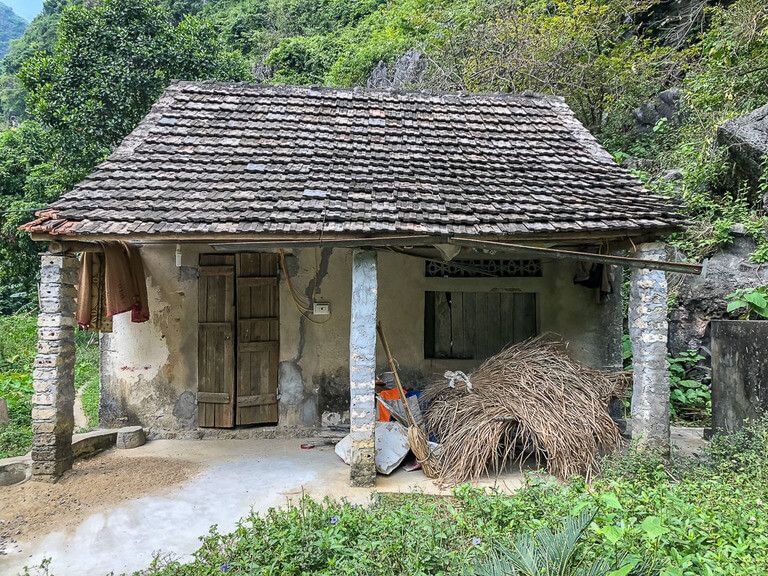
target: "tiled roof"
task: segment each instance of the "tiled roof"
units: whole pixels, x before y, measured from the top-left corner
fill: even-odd
[[[683,223],[669,202],[644,190],[639,182],[610,158],[560,98],[495,94],[446,94],[274,86],[204,82],[174,83],[118,149],[85,180],[46,209],[25,230],[54,235],[143,237],[336,234],[365,235],[393,233],[446,235],[517,236],[535,234],[625,232],[629,234],[665,232]]]

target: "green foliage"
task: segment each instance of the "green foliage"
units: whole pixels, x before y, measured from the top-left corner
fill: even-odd
[[[1,63],[0,86],[0,109],[4,123],[10,123],[14,120],[20,120],[28,117],[25,104],[26,92],[21,85],[16,75],[21,68],[23,63],[39,52],[51,54],[55,41],[60,13],[63,8],[64,0],[58,2],[47,2],[43,13],[37,16],[27,27],[22,37],[11,42],[8,53]]]
[[[694,350],[690,350],[675,357],[668,355],[667,361],[670,390],[670,418],[678,424],[699,426],[708,424],[711,418],[711,394],[708,377],[700,365],[705,358]],[[625,334],[622,340],[623,370],[632,370],[632,360],[633,356],[631,342],[629,336]],[[625,409],[629,410],[631,393],[625,400]]]
[[[319,35],[308,37],[294,37],[283,40],[270,54],[265,63],[275,71],[274,79],[279,83],[298,84],[323,84],[326,73],[336,60],[341,49],[341,46],[336,38]]]
[[[539,533],[546,542],[532,550],[533,556],[557,556],[583,568],[601,562],[641,574],[668,576],[734,575],[762,576],[768,568],[768,516],[764,512],[768,496],[768,426],[762,421],[735,438],[716,439],[709,464],[677,462],[670,468],[652,454],[632,452],[610,458],[601,477],[588,486],[579,478],[566,485],[530,477],[525,486],[511,496],[460,486],[450,499],[416,494],[379,495],[369,508],[331,500],[316,502],[305,497],[298,505],[245,517],[231,534],[222,534],[213,527],[190,563],[159,561],[140,574],[144,576],[199,576],[223,573],[297,576],[302,574],[327,575],[466,575],[500,548],[529,555]],[[588,510],[591,523],[578,520]],[[570,527],[562,531],[563,518]],[[581,535],[572,547],[575,532]]]
[[[58,26],[58,38],[52,54],[38,54],[25,62],[18,74],[29,93],[29,106],[41,123],[53,129],[62,139],[62,149],[70,153],[78,151],[74,162],[92,164],[118,143],[138,122],[173,78],[184,79],[207,78],[229,80],[247,78],[246,64],[234,54],[222,51],[212,30],[207,23],[194,17],[185,18],[177,27],[170,22],[168,13],[151,0],[102,0],[91,7],[74,4],[65,8]]]
[[[11,316],[0,316],[0,397],[5,398],[8,404],[11,424],[0,429],[0,458],[24,454],[29,450],[32,440],[31,417],[31,398],[33,393],[32,378],[32,369],[36,352],[37,324],[36,316],[30,314],[19,314]],[[77,332],[76,340],[75,389],[83,388],[82,398],[83,406],[91,428],[98,425],[99,381],[99,356],[98,339],[94,334],[87,332]]]
[[[683,353],[678,357],[668,356],[668,368],[670,388],[670,415],[673,421],[691,423],[697,425],[707,424],[711,415],[711,392],[707,381],[702,370],[699,365],[705,358],[693,350]]]
[[[0,458],[18,455],[26,452],[31,444],[32,437],[31,428],[31,405],[30,401],[33,391],[31,375],[31,367],[34,359],[36,339],[36,319],[29,315],[20,315],[15,317],[0,317],[0,397],[5,398],[9,408],[10,424],[5,427],[0,427]]]
[[[46,5],[45,13],[36,19],[22,45],[14,48],[4,63],[5,70],[18,72],[29,102],[29,111],[36,118],[0,133],[0,313],[13,313],[34,300],[39,247],[17,231],[18,226],[32,219],[34,211],[45,206],[84,177],[141,119],[172,79],[201,79],[244,80],[250,77],[247,63],[240,54],[223,48],[211,23],[198,17],[185,17],[176,25],[167,10],[152,0],[102,0],[92,3],[72,2]],[[11,94],[17,89],[12,82],[5,94]]]
[[[643,175],[649,187],[659,192],[681,198],[693,224],[690,229],[674,238],[676,244],[691,257],[698,259],[709,256],[718,248],[732,241],[731,227],[740,223],[759,245],[751,258],[756,262],[768,262],[768,218],[761,211],[760,200],[766,189],[765,175],[759,183],[750,182],[736,171],[727,150],[716,146],[717,130],[724,122],[768,102],[768,6],[761,0],[737,0],[730,3],[716,4],[706,9],[706,25],[698,36],[692,36],[686,48],[673,56],[676,65],[685,75],[681,83],[683,110],[679,126],[648,135],[640,140],[618,134],[613,136],[608,145],[652,161],[655,166]],[[666,169],[681,169],[682,181],[670,182],[661,177]]]
[[[595,132],[625,130],[631,120],[630,110],[658,90],[663,83],[669,67],[666,58],[670,50],[660,47],[638,33],[632,18],[649,7],[649,3],[637,0],[574,0],[542,1],[505,0],[480,2],[475,14],[458,33],[445,29],[448,35],[443,52],[454,59],[451,66],[469,89],[520,92],[527,90],[563,96],[583,123]]]
[[[79,391],[83,410],[88,420],[88,429],[99,427],[99,402],[100,398],[99,377],[99,342],[97,333],[81,331],[76,334],[76,352],[75,387]]]
[[[627,561],[623,558],[616,560],[598,559],[587,566],[583,565],[584,552],[579,550],[579,544],[596,514],[584,511],[580,515],[566,519],[560,529],[554,532],[547,527],[541,528],[533,535],[525,534],[517,537],[511,546],[501,545],[484,561],[474,568],[474,576],[621,576],[651,574],[651,569],[645,565],[641,566],[638,560]],[[656,519],[649,517],[644,520],[645,530],[657,533],[661,530]]]
[[[203,12],[204,16],[212,20],[222,32],[222,38],[230,48],[259,59],[266,59],[272,50],[283,40],[328,35],[327,42],[332,42],[335,31],[352,27],[383,4],[383,0],[222,0],[216,3],[209,3]],[[301,69],[305,67],[304,63],[296,62]],[[280,61],[283,57],[275,56],[275,62]],[[315,58],[319,54],[311,54],[310,59]]]
[[[0,314],[10,314],[24,308],[34,301],[36,293],[36,272],[38,268],[40,247],[31,241],[28,235],[19,235],[17,227],[32,218],[34,211],[45,206],[83,175],[83,171],[69,170],[57,165],[54,156],[56,152],[55,138],[37,122],[27,121],[16,128],[8,129],[0,133]]]
[[[726,295],[727,307],[727,312],[732,312],[741,311],[740,319],[752,319],[759,318],[768,319],[768,286],[762,286],[760,287],[740,289]]]

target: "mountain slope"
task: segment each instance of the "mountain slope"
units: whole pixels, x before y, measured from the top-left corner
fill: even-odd
[[[28,22],[30,22],[42,11],[44,2],[41,0],[3,0],[0,3],[7,5],[18,15]]]
[[[4,57],[8,51],[10,41],[17,38],[21,37],[26,29],[27,23],[24,19],[19,16],[9,7],[0,2],[0,57]]]

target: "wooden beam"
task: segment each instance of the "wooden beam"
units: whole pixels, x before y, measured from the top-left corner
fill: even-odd
[[[175,243],[179,242],[207,244],[216,243],[247,243],[253,241],[272,241],[283,246],[290,241],[316,241],[320,233],[294,234],[272,234],[253,232],[206,233],[186,232],[168,233],[92,234],[78,234],[76,232],[68,235],[54,235],[42,233],[31,233],[31,238],[36,241],[46,242],[55,241],[75,241],[88,242],[113,241],[126,241],[142,243]],[[573,242],[586,243],[602,240],[625,240],[629,237],[636,244],[663,237],[680,230],[679,227],[662,227],[643,234],[636,229],[621,229],[590,232],[532,232],[507,236],[507,238],[527,242]],[[351,240],[358,243],[365,236],[349,233],[323,233],[323,243],[332,240]],[[423,234],[433,239],[427,244],[438,243],[447,243],[449,234]],[[419,234],[409,235],[403,232],[393,232],[389,237],[417,238]],[[499,236],[489,235],[484,237],[491,240]]]
[[[536,247],[525,245],[460,237],[453,237],[449,242],[462,246],[505,252],[510,252],[556,259],[572,260],[623,266],[635,268],[659,270],[676,273],[697,275],[701,273],[702,265],[695,264],[649,260],[621,256],[600,254],[570,250],[551,248]]]
[[[431,245],[442,242],[445,238],[427,235],[410,236],[390,236],[346,238],[311,238],[299,239],[295,238],[254,240],[250,241],[225,243],[211,243],[211,247],[218,252],[241,252],[253,250],[257,248],[286,248],[319,247],[325,246],[332,247],[362,247],[385,246],[416,246]]]
[[[103,252],[102,246],[98,243],[92,242],[68,241],[60,241],[56,240],[49,243],[49,252],[56,254],[87,252]]]

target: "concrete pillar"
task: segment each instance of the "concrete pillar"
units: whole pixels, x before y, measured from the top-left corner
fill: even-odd
[[[75,396],[74,381],[75,355],[74,332],[75,328],[76,286],[78,275],[78,261],[74,256],[43,254],[42,259],[40,293],[40,313],[38,317],[38,338],[37,353],[33,373],[34,394],[32,400],[33,447],[32,451],[33,467],[33,479],[54,482],[66,471],[72,467],[73,456],[71,444],[74,425],[73,405]]]
[[[665,454],[669,454],[670,432],[669,400],[670,394],[667,365],[667,281],[664,271],[634,268],[631,275],[629,310],[629,330],[633,353],[633,389],[631,410],[633,438],[640,448],[655,450]],[[662,243],[648,243],[641,245],[634,257],[650,260],[664,260],[667,253]]]
[[[352,444],[350,481],[353,486],[374,486],[376,474],[374,457],[375,449],[374,439],[375,421],[375,394],[377,295],[377,260],[375,251],[365,250],[354,250],[352,264],[352,291],[350,337],[350,412]]]

